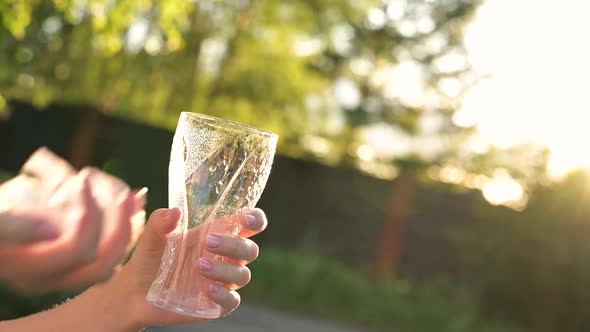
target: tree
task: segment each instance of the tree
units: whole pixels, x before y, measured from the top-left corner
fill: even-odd
[[[98,111],[170,128],[175,126],[179,111],[188,110],[218,115],[275,131],[281,135],[280,150],[288,155],[319,159],[329,164],[354,166],[377,176],[392,178],[397,171],[399,180],[393,182],[392,210],[377,251],[381,253],[376,262],[378,275],[382,277],[394,272],[405,221],[411,210],[415,181],[431,165],[455,164],[466,169],[477,169],[475,159],[461,155],[460,148],[472,130],[455,126],[451,120],[461,94],[477,80],[469,69],[462,46],[462,29],[481,0],[360,0],[356,1],[324,0],[283,1],[261,0],[226,1],[144,0],[108,1],[22,0],[3,2],[0,6],[0,99],[27,99],[41,107],[55,101],[94,106]],[[402,149],[386,147],[384,154],[366,137],[377,132],[375,128],[403,138]],[[493,170],[495,158],[490,157],[485,166]],[[80,133],[86,135],[101,130],[84,128]]]

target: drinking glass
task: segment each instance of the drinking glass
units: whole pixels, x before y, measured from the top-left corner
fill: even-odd
[[[232,121],[194,113],[182,112],[173,139],[169,168],[169,208],[178,207],[182,212],[182,218],[175,230],[169,235],[157,276],[151,286],[146,298],[148,302],[163,309],[191,316],[211,319],[219,317],[221,313],[221,307],[212,301],[208,293],[211,281],[199,275],[197,260],[202,256],[218,261],[225,261],[223,257],[211,254],[205,248],[205,238],[209,232],[223,233],[237,235],[241,229],[241,219],[244,211],[253,208],[261,196],[269,175],[278,138],[276,134]]]

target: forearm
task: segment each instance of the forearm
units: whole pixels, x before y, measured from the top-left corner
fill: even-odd
[[[94,286],[79,296],[53,309],[15,320],[0,322],[0,332],[23,332],[36,331],[59,332],[79,331],[98,332],[106,331],[113,332],[136,332],[141,328],[134,321],[131,314],[123,301],[119,299],[117,295],[108,290],[109,283]]]

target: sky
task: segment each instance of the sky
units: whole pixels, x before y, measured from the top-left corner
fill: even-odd
[[[586,46],[587,34],[590,29],[590,21],[586,18],[590,10],[590,0],[485,0],[472,21],[466,28],[464,41],[468,54],[468,60],[478,75],[486,78],[469,91],[462,101],[462,106],[455,115],[454,120],[456,124],[467,127],[477,126],[477,135],[472,141],[472,147],[483,152],[491,145],[503,148],[524,143],[530,143],[548,147],[550,151],[549,174],[556,179],[577,168],[590,168],[590,152],[586,152],[585,143],[590,141],[590,92],[587,87],[590,76],[590,46]],[[436,147],[436,137],[423,143],[412,140],[398,133],[390,126],[374,126],[365,132],[365,142],[381,155],[401,155],[427,147]],[[483,181],[477,186],[491,204],[503,204],[516,201],[521,208],[526,200],[525,189],[502,169],[497,174]],[[402,63],[394,69],[387,69],[382,76],[396,79],[387,80],[387,85],[404,99],[404,103],[425,102],[419,83],[420,78],[411,63]],[[465,175],[459,170],[450,170],[439,173],[440,179],[444,181],[445,175],[462,175],[449,177],[446,181],[463,182]],[[341,95],[352,95],[343,89]]]
[[[461,111],[455,117],[456,122],[467,126],[475,124],[481,137],[493,144],[502,147],[529,141],[548,146],[551,152],[549,170],[551,175],[559,176],[574,168],[590,167],[590,153],[585,150],[585,143],[590,141],[590,93],[587,89],[590,72],[590,49],[587,45],[587,33],[590,29],[590,21],[586,18],[590,10],[590,2],[585,0],[487,0],[480,8],[473,22],[466,30],[465,43],[471,63],[479,74],[491,76],[471,90],[465,97]]]

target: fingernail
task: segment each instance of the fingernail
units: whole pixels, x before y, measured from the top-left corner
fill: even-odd
[[[254,230],[258,229],[258,224],[256,216],[255,216],[251,214],[246,214],[245,217],[245,221],[246,225],[249,229]]]
[[[59,236],[59,232],[58,230],[54,225],[46,223],[40,223],[35,227],[36,236],[38,240],[49,240],[57,238]]]
[[[134,198],[135,208],[135,210],[141,210],[145,208],[146,200],[146,194],[148,190],[147,187],[145,187],[138,191],[133,191],[132,194]]]
[[[202,271],[207,272],[212,270],[213,266],[213,264],[209,261],[203,258],[200,258],[198,263],[200,271]]]
[[[206,243],[207,247],[211,249],[219,248],[219,247],[221,243],[221,238],[215,235],[210,234],[210,235],[207,236]]]
[[[219,293],[219,292],[221,288],[222,287],[215,283],[213,283],[209,285],[209,291],[211,294],[215,294]]]
[[[143,187],[143,188],[139,190],[134,192],[136,197],[142,197],[146,195],[148,191],[148,188],[147,187]]]

